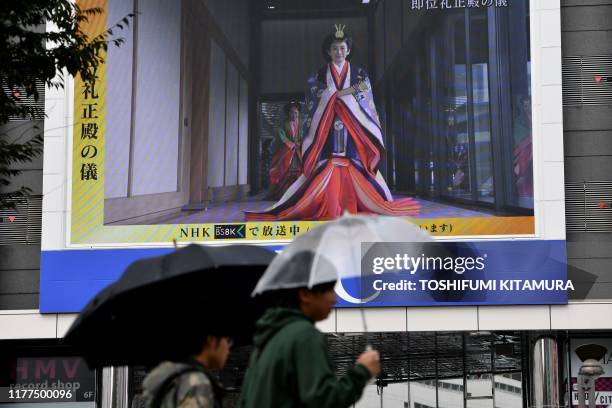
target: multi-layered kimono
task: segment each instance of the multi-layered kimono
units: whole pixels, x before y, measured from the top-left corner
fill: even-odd
[[[279,199],[284,193],[297,179],[302,174],[301,151],[302,127],[299,119],[293,121],[289,120],[284,121],[278,132],[277,144],[276,149],[273,155],[270,172],[270,191],[267,198],[275,199]]]
[[[346,211],[350,213],[369,213],[399,216],[411,216],[419,213],[419,205],[410,198],[393,199],[388,187],[379,170],[381,159],[385,152],[382,133],[367,73],[362,69],[354,69],[347,60],[340,71],[331,62],[309,78],[306,92],[308,116],[305,126],[305,137],[302,143],[302,155],[303,173],[289,188],[276,204],[261,212],[250,212],[246,214],[247,220],[279,221],[284,220],[323,220],[334,219]]]

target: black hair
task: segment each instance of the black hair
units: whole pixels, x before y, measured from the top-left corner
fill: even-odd
[[[291,110],[293,107],[297,108],[298,112],[301,112],[301,107],[299,103],[294,101],[293,101],[284,105],[283,109],[286,116],[288,117],[290,114]]]
[[[342,38],[338,38],[333,34],[328,34],[324,39],[322,45],[322,51],[324,58],[327,62],[331,62],[331,57],[329,56],[329,52],[330,48],[334,42],[339,42],[337,43],[345,42],[350,52],[347,58],[349,61],[354,53],[353,41],[352,37],[346,35]]]
[[[301,300],[300,302],[299,292],[302,288],[314,293],[322,293],[334,289],[336,281],[330,281],[332,282],[327,282],[316,285],[311,288],[304,287],[287,289],[283,289],[265,292],[259,297],[258,301],[266,308],[281,307],[295,309],[300,309]]]
[[[181,360],[186,358],[200,354],[205,346],[208,337],[211,337],[220,341],[224,337],[231,337],[226,333],[222,334],[218,333],[206,333],[200,332],[195,336],[190,332],[189,337],[194,339],[186,342],[185,341],[183,350],[179,351],[177,349],[177,360]],[[191,332],[194,328],[192,327],[187,328]]]

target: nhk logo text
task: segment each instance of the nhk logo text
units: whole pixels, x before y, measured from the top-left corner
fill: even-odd
[[[242,239],[246,238],[245,229],[246,231],[246,224],[228,224],[226,225],[215,225],[214,230],[214,235],[215,239]]]
[[[184,227],[180,229],[180,238],[210,238],[214,236],[214,239],[246,239],[246,224],[220,224],[213,227]]]

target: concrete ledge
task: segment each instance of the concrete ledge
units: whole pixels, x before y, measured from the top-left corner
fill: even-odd
[[[0,339],[33,339],[56,338],[57,328],[57,314],[45,315],[28,313],[24,314],[4,314],[0,315]]]
[[[365,309],[365,322],[368,332],[401,332],[406,331],[406,309],[399,307],[391,307],[389,308],[373,308]],[[354,308],[337,308],[337,332],[361,332],[365,331],[363,319],[360,309]]]
[[[30,309],[26,310],[0,310],[0,315],[19,315],[36,314],[40,314],[40,311],[37,309]]]
[[[550,330],[550,307],[547,305],[536,305],[532,306],[478,306],[478,329],[491,331],[498,330]]]
[[[470,331],[474,331],[478,330],[478,318],[477,307],[473,306],[451,306],[449,307],[415,307],[407,308],[407,327],[408,331],[457,331],[461,330]]]
[[[555,330],[612,330],[612,300],[597,302],[574,302],[567,305],[466,306],[432,307],[414,307],[372,308],[364,310],[368,332],[406,332],[440,331]],[[10,311],[0,311],[0,340],[19,339],[63,338],[78,314],[40,314],[38,310],[22,310]],[[363,332],[364,328],[360,308],[337,308],[331,313],[329,318],[316,324],[319,330],[328,333],[342,333]]]
[[[57,318],[57,338],[63,338],[72,324],[77,318],[78,314],[59,314]]]
[[[612,329],[612,303],[574,303],[567,305],[557,305],[551,306],[551,329],[556,330],[595,330]]]

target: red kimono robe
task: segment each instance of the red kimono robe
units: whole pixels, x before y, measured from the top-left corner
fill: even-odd
[[[261,212],[246,212],[246,219],[250,221],[315,220],[327,220],[336,218],[346,211],[353,214],[364,213],[398,216],[412,216],[418,214],[420,205],[410,198],[394,200],[379,170],[381,159],[385,152],[382,133],[367,73],[361,69],[353,69],[347,60],[340,73],[330,63],[308,80],[307,100],[308,118],[302,148],[303,173],[289,188],[276,204]],[[357,93],[339,96],[338,91],[348,88],[363,81],[369,89]]]
[[[300,120],[294,122],[286,121],[278,133],[278,146],[273,154],[270,172],[270,191],[267,198],[276,200],[280,198],[289,187],[295,182],[302,172],[301,153],[301,142],[302,136],[301,131]]]

